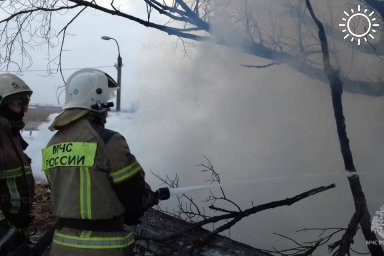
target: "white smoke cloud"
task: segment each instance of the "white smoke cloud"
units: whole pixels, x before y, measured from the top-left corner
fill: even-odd
[[[42,169],[42,157],[41,150],[46,147],[48,142],[54,133],[48,130],[50,123],[58,114],[53,114],[48,117],[48,122],[43,123],[38,127],[38,131],[28,132],[30,131],[24,131],[22,135],[23,137],[29,144],[28,149],[27,147],[26,152],[32,160],[32,164],[31,165],[33,172],[36,181],[46,183],[46,178],[44,173]]]
[[[203,155],[207,156],[215,165],[225,183],[256,181],[237,186],[227,186],[228,193],[243,207],[266,202],[285,198],[315,187],[335,183],[337,188],[306,200],[288,208],[272,210],[250,218],[232,230],[233,237],[257,246],[268,248],[286,243],[264,233],[287,232],[291,234],[297,229],[310,226],[346,226],[353,211],[353,203],[341,158],[328,85],[310,79],[297,73],[283,64],[266,70],[246,69],[239,66],[246,56],[218,47],[204,45],[192,60],[161,59],[163,65],[149,64],[137,78],[141,85],[139,98],[140,108],[131,120],[112,116],[108,124],[125,135],[134,153],[147,171],[151,169],[164,176],[179,173],[182,185],[201,185],[207,178],[196,165],[204,161]],[[380,122],[384,108],[383,99],[345,93],[344,104],[349,134],[356,164],[360,170],[363,187],[372,211],[382,203],[383,188],[380,181],[383,177],[378,167],[383,147],[382,122]],[[151,185],[156,188],[159,184],[151,175],[147,175]],[[151,76],[145,75],[147,70],[157,71]],[[203,200],[203,196],[196,194],[198,202]],[[254,58],[256,64],[261,60]]]

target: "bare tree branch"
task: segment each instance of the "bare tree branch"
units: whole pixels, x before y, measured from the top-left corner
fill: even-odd
[[[122,17],[136,22],[144,26],[149,27],[155,28],[171,35],[175,35],[181,37],[199,41],[202,41],[208,39],[207,37],[200,36],[187,33],[184,32],[184,29],[174,28],[176,27],[171,27],[150,22],[122,12],[118,10],[111,10],[107,8],[98,5],[94,3],[83,0],[69,0],[69,1],[80,5],[85,6],[113,15]]]
[[[239,50],[248,54],[268,59],[278,63],[286,63],[292,66],[298,71],[312,78],[325,82],[324,73],[317,66],[313,59],[308,59],[310,55],[318,53],[302,38],[303,33],[299,35],[299,46],[295,45],[284,37],[282,29],[275,21],[271,20],[272,29],[264,32],[257,20],[257,9],[249,5],[252,1],[245,1],[243,13],[229,14],[233,21],[234,27],[226,27],[226,37],[212,29],[212,18],[236,4],[232,1],[220,2],[221,10],[209,0],[191,1],[175,0],[172,5],[157,0],[146,0],[142,2],[151,7],[148,11],[148,16],[146,20],[120,10],[111,2],[110,8],[102,6],[93,1],[80,0],[58,1],[27,0],[19,7],[11,5],[20,1],[9,0],[9,4],[0,3],[0,8],[9,13],[1,24],[5,25],[7,20],[13,20],[28,13],[36,13],[27,20],[36,19],[45,12],[49,13],[69,10],[81,7],[87,7],[105,13],[127,19],[147,27],[153,28],[171,35],[186,39],[222,45]],[[368,81],[345,77],[344,82],[344,89],[347,91],[375,96],[384,96],[384,81],[380,80]],[[157,11],[161,16],[167,17],[171,20],[165,25],[151,21],[150,16],[152,9]],[[48,24],[47,33],[44,37],[48,45],[53,37],[59,38],[59,34],[55,34]],[[0,58],[0,62],[11,62],[11,58]],[[237,26],[244,25],[244,34]],[[257,33],[258,42],[256,42],[252,33]],[[40,22],[51,22],[50,18]],[[10,41],[0,41],[5,45]],[[311,35],[311,31],[305,31]],[[23,51],[28,51],[25,47]],[[13,51],[8,53],[12,55]],[[38,36],[37,32],[34,36]],[[297,49],[301,49],[298,53]],[[218,8],[218,10],[211,9]]]
[[[283,206],[289,206],[301,200],[316,194],[330,189],[336,186],[333,184],[312,189],[292,197],[255,206],[242,210],[239,205],[234,202],[227,197],[221,185],[221,179],[218,171],[214,167],[212,162],[205,156],[206,163],[199,164],[198,167],[202,167],[202,172],[207,173],[211,178],[206,181],[213,185],[217,184],[220,190],[219,197],[210,190],[210,197],[204,202],[211,202],[209,209],[223,214],[211,216],[206,214],[204,208],[195,203],[194,199],[185,195],[177,198],[179,210],[175,213],[169,213],[173,216],[186,220],[191,224],[186,229],[182,229],[167,236],[166,235],[161,238],[154,238],[158,242],[162,240],[169,247],[173,243],[174,239],[179,240],[184,236],[192,234],[197,230],[209,224],[218,225],[218,227],[213,227],[212,231],[203,236],[199,236],[189,241],[192,247],[187,254],[194,255],[219,234],[226,230],[230,230],[231,227],[243,219],[249,216],[265,210]],[[173,186],[175,178],[168,177],[163,178],[151,171],[159,180],[166,184]],[[305,251],[310,252],[314,251],[319,246],[324,244],[323,240],[319,243],[314,243],[310,246],[305,247]],[[219,207],[214,204],[220,200],[226,203],[225,207]],[[228,209],[228,206],[234,206],[235,210]],[[146,239],[150,239],[148,236]]]
[[[68,6],[64,6],[56,8],[48,8],[38,7],[30,9],[19,11],[12,14],[6,18],[0,21],[0,23],[2,23],[10,21],[16,17],[18,16],[22,16],[24,14],[30,14],[38,11],[49,12],[54,12],[58,11],[63,10],[73,9],[78,7],[82,5],[79,4],[75,4],[77,5]]]
[[[362,0],[364,1],[370,6],[379,12],[383,20],[384,20],[384,3],[383,1],[375,0]]]
[[[274,65],[278,65],[280,63],[278,63],[273,62],[268,64],[262,65],[251,65],[241,64],[241,66],[248,68],[257,68],[261,69],[262,68],[266,68],[270,67]]]
[[[212,223],[231,218],[235,218],[240,217],[240,219],[264,210],[284,206],[288,206],[293,204],[303,199],[316,194],[327,190],[335,187],[335,184],[330,184],[332,185],[319,187],[305,192],[300,194],[293,197],[282,200],[272,202],[260,205],[244,210],[241,212],[219,215],[206,220],[201,221],[196,223],[195,226],[202,226],[207,224]]]
[[[289,206],[301,200],[316,194],[327,190],[335,187],[335,184],[330,184],[332,185],[319,187],[305,192],[290,198],[285,199],[264,204],[253,207],[240,212],[230,213],[212,217],[208,219],[195,223],[193,227],[200,227],[209,223],[217,222],[222,220],[233,219],[228,222],[217,228],[207,235],[207,236],[200,238],[200,242],[196,244],[191,250],[193,252],[199,249],[206,243],[210,241],[215,235],[220,233],[230,228],[238,222],[244,218],[261,211],[278,207],[285,206]]]

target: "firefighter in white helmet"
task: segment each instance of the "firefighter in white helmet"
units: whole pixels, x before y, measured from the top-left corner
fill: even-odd
[[[24,114],[28,109],[28,105],[32,91],[24,81],[17,76],[9,73],[0,74],[0,199],[0,255],[4,256],[13,255],[28,255],[29,249],[24,233],[32,220],[31,213],[32,201],[34,190],[34,181],[30,165],[31,161],[24,151],[28,145],[21,136],[20,131],[24,126],[23,118]]]
[[[144,180],[144,172],[134,155],[132,155],[125,139],[121,134],[104,128],[108,111],[113,104],[109,102],[118,86],[108,74],[96,69],[81,69],[70,76],[66,84],[65,93],[66,98],[64,110],[53,122],[50,129],[57,131],[43,151],[43,169],[51,186],[51,197],[53,208],[53,213],[58,219],[58,226],[54,233],[50,256],[104,256],[115,256],[132,255],[134,240],[132,233],[124,229],[124,223],[130,225],[137,224],[144,211],[148,206],[156,203],[153,193]]]

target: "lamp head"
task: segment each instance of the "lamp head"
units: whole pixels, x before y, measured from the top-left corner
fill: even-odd
[[[113,38],[106,36],[102,36],[101,39],[105,40],[109,40]]]

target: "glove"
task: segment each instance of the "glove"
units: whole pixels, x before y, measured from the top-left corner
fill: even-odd
[[[124,223],[129,226],[138,225],[142,223],[139,219],[143,216],[143,211],[137,211],[133,212],[127,212],[124,217]]]
[[[127,212],[124,217],[124,223],[127,225],[137,225],[141,223],[140,218],[144,215],[144,211],[148,210],[150,208],[159,203],[159,197],[157,193],[152,191],[148,188],[145,192],[143,200],[142,208]]]
[[[156,205],[159,204],[159,197],[157,193],[150,190],[147,190],[144,197],[143,204],[143,209],[144,211],[150,208],[151,208]]]

